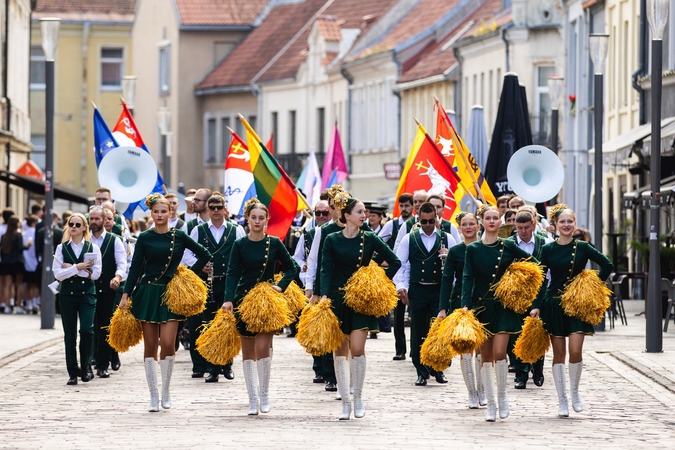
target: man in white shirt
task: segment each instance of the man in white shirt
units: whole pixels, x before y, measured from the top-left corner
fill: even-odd
[[[113,350],[107,342],[107,332],[103,329],[109,326],[116,304],[117,291],[120,287],[122,282],[127,279],[127,253],[121,237],[107,232],[104,227],[104,210],[100,207],[95,207],[89,211],[89,222],[91,233],[91,242],[100,249],[102,269],[101,275],[96,281],[96,294],[97,300],[94,321],[94,358],[96,362],[97,376],[103,378],[109,378],[108,368],[110,364]]]
[[[429,195],[426,190],[419,190],[414,192],[413,197],[413,215],[407,220],[405,222],[404,226],[401,227],[398,234],[393,248],[394,252],[397,252],[398,247],[405,234],[409,233],[413,225],[417,222],[418,218],[418,210],[421,205],[426,202]]]
[[[321,200],[316,203],[314,210],[314,220],[311,222],[315,225],[310,228],[305,228],[298,241],[293,257],[301,269],[299,276],[304,287],[305,283],[305,277],[307,270],[307,261],[314,237],[317,229],[331,220],[331,211],[327,200]]]
[[[187,223],[178,217],[178,208],[179,204],[177,194],[169,193],[164,196],[169,202],[171,206],[171,216],[168,221],[169,228],[175,228],[187,232]]]
[[[402,265],[393,280],[401,300],[410,307],[411,329],[410,345],[412,361],[417,371],[418,376],[415,386],[425,386],[430,375],[434,375],[438,383],[448,383],[442,372],[437,372],[421,363],[420,358],[420,348],[428,333],[431,319],[437,316],[439,308],[439,298],[443,268],[442,255],[447,255],[449,248],[457,243],[455,239],[448,233],[438,227],[439,222],[434,205],[430,203],[424,203],[419,208],[419,227],[406,234],[401,241],[397,253]]]

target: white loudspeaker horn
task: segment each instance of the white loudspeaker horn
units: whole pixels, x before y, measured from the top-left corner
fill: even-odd
[[[120,202],[131,203],[142,200],[151,192],[157,181],[157,167],[151,155],[143,149],[131,146],[121,146],[110,151],[105,155],[98,169],[98,180],[100,185],[110,189],[113,199]]]
[[[556,196],[562,187],[564,180],[564,168],[558,156],[552,151],[545,147],[538,145],[529,145],[520,149],[512,155],[507,168],[507,177],[511,188],[515,194],[527,201],[537,203],[549,200]]]

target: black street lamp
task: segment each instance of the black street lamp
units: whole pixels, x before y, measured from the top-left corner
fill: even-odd
[[[551,104],[551,150],[557,154],[558,152],[558,142],[559,120],[559,108],[561,101],[563,92],[564,78],[557,75],[551,75],[548,80],[548,92]]]

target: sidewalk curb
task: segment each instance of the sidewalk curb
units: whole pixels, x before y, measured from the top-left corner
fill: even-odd
[[[0,368],[5,366],[22,358],[29,355],[34,353],[48,348],[63,342],[63,337],[57,337],[44,342],[25,349],[19,350],[8,355],[0,359]]]
[[[626,355],[622,353],[611,352],[610,355],[624,364],[655,382],[671,392],[675,394],[675,387],[672,381],[649,368]]]

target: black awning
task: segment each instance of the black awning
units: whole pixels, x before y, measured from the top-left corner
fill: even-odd
[[[21,175],[3,170],[0,170],[0,181],[12,184],[34,193],[44,195],[45,191],[45,183],[38,179]],[[71,189],[58,186],[54,186],[54,197],[60,199],[86,205],[93,203],[93,199],[80,192]]]

